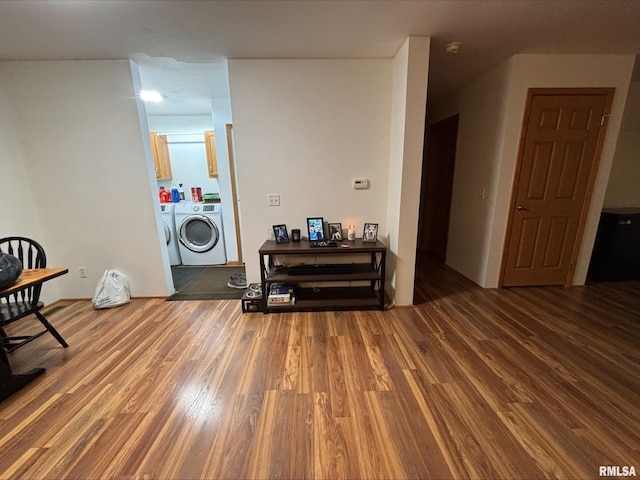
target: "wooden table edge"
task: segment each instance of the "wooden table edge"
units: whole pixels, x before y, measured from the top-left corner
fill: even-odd
[[[41,283],[68,273],[68,268],[60,267],[54,268],[24,269],[22,273],[15,284],[8,288],[0,291],[0,297],[6,296],[27,287]]]

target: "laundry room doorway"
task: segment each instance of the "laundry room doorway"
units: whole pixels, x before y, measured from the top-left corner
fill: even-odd
[[[177,293],[171,299],[192,299],[196,300],[234,298],[239,298],[246,285],[246,278],[241,260],[232,257],[237,243],[233,244],[236,231],[235,214],[232,207],[231,223],[224,216],[224,208],[228,202],[233,208],[235,203],[233,197],[228,200],[222,195],[220,184],[222,180],[216,172],[210,177],[204,177],[211,168],[211,152],[205,152],[205,139],[208,135],[213,142],[211,131],[206,131],[201,134],[180,133],[159,135],[168,138],[168,147],[173,178],[185,179],[187,185],[199,185],[191,198],[191,187],[177,186],[179,197],[184,190],[185,199],[180,197],[179,201],[160,205],[163,209],[170,208],[173,212],[173,217],[168,220],[173,233],[175,246],[168,242],[168,248],[178,248],[178,261],[171,261],[171,269],[174,287]],[[165,190],[175,191],[176,185],[167,181],[158,180],[159,189],[165,184]]]
[[[151,185],[161,208],[175,294],[170,299],[207,299],[240,298],[246,286],[240,241],[239,202],[235,176],[230,103],[226,62],[206,65],[189,65],[169,59],[146,59],[145,63],[137,65],[140,78],[140,91],[151,90],[156,92],[156,102],[144,102],[144,106],[156,175],[156,185]]]

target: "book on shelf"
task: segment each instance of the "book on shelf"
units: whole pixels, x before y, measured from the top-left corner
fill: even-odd
[[[292,284],[284,283],[271,283],[269,286],[269,295],[283,295],[290,294],[294,292],[294,287]]]
[[[295,305],[295,294],[290,295],[284,296],[285,295],[273,297],[271,296],[267,297],[267,305],[272,306],[280,306]]]
[[[267,301],[271,302],[272,303],[291,303],[291,296],[289,295],[277,295],[271,296],[271,295],[267,297]]]
[[[295,294],[294,285],[286,283],[275,282],[270,284],[268,289],[269,293],[267,297],[267,304],[271,306],[278,306],[295,305]]]
[[[277,300],[279,299],[285,301],[289,300],[293,294],[293,292],[289,292],[285,293],[271,293],[269,294],[269,298]]]

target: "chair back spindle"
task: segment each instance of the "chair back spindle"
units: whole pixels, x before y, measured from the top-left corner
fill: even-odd
[[[46,268],[46,255],[43,247],[36,241],[25,237],[15,236],[0,239],[0,252],[6,253],[14,256],[19,259],[24,269]],[[9,303],[27,303],[35,306],[39,301],[42,285],[38,285],[30,288],[21,290],[13,294],[9,299]]]

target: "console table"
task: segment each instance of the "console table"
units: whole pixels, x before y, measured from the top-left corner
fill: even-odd
[[[372,243],[357,240],[337,242],[336,247],[311,247],[308,241],[277,243],[273,241],[266,241],[259,250],[262,293],[262,310],[265,314],[271,312],[292,311],[374,309],[384,310],[385,268],[387,247],[380,241]],[[295,304],[269,305],[268,300],[270,286],[274,283],[294,284]],[[301,257],[308,268],[306,272],[297,275],[286,260],[295,256],[298,264]],[[359,256],[367,261],[349,262],[348,255],[363,254]],[[275,258],[282,260],[284,265],[276,266]],[[347,285],[335,286],[335,282],[347,282]],[[299,286],[302,283],[314,286]],[[341,260],[336,262],[336,256]],[[351,285],[352,281],[358,285]]]

